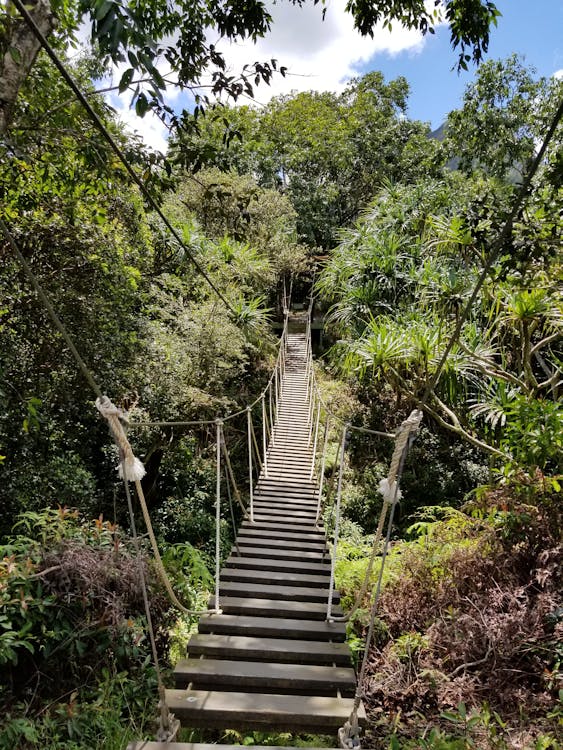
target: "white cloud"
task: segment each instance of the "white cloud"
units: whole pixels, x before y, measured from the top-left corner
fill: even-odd
[[[322,6],[307,3],[300,7],[287,3],[272,4],[270,9],[273,19],[271,32],[257,43],[245,42],[233,44],[219,43],[218,47],[225,53],[232,74],[237,74],[246,63],[274,58],[287,69],[286,79],[276,74],[270,86],[261,85],[255,88],[256,99],[265,104],[272,96],[292,91],[317,90],[340,91],[349,79],[359,74],[361,67],[366,65],[377,53],[397,54],[406,51],[413,53],[421,52],[425,40],[419,32],[395,26],[391,32],[377,27],[373,38],[363,37],[354,29],[352,16],[344,10],[343,2],[327,3],[325,21],[322,20]]]
[[[377,67],[377,61],[373,59],[377,54],[395,55],[405,52],[418,55],[424,47],[424,38],[421,33],[394,24],[391,32],[378,27],[374,31],[374,38],[363,37],[354,29],[352,14],[345,12],[343,0],[327,0],[325,19],[322,18],[322,5],[309,2],[300,7],[288,2],[266,1],[272,17],[271,32],[255,43],[250,40],[232,43],[207,36],[209,41],[225,54],[230,74],[237,76],[246,64],[267,61],[275,57],[279,65],[288,69],[285,78],[276,72],[269,86],[262,83],[254,88],[255,99],[264,104],[274,96],[295,91],[340,91],[352,77],[360,75],[362,70]],[[140,135],[148,146],[161,151],[166,151],[168,131],[158,118],[149,112],[141,120],[130,107],[130,93],[118,96],[116,91],[108,96],[108,101],[116,110],[120,118],[127,127]],[[174,86],[169,86],[164,95],[167,105],[174,107],[189,106],[190,96]],[[112,78],[113,85],[117,85],[127,64],[115,67]],[[164,76],[171,71],[165,62],[160,68]],[[434,8],[433,0],[427,0],[428,7]],[[209,84],[207,77],[202,83]]]
[[[563,79],[563,69],[559,69],[552,74],[552,78],[553,77],[557,79]]]
[[[164,152],[167,150],[167,145],[168,131],[159,118],[153,113],[149,111],[142,119],[136,113],[129,105],[130,99],[123,95],[121,97],[114,95],[109,95],[108,100],[111,106],[115,109],[120,120],[130,132],[139,134],[146,145],[153,149]]]

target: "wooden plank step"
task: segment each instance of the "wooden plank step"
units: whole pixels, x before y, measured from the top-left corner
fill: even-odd
[[[264,547],[270,549],[274,549],[279,548],[291,550],[302,550],[313,551],[323,553],[328,551],[326,543],[314,541],[305,542],[301,540],[274,539],[265,537],[258,537],[255,535],[248,535],[244,532],[237,537],[237,544],[241,547],[251,546],[252,547]]]
[[[306,453],[298,446],[288,446],[282,442],[276,442],[275,447],[268,454],[268,480],[277,473],[282,472],[287,476],[287,478],[296,482],[300,481],[306,483],[310,481],[310,475],[312,456]]]
[[[285,476],[281,478],[271,478],[261,474],[258,484],[258,489],[262,489],[265,487],[269,489],[281,491],[281,490],[294,493],[297,492],[303,492],[307,494],[317,494],[318,491],[316,482],[310,480],[308,476],[304,477],[297,477]]]
[[[313,499],[306,499],[290,498],[261,495],[254,497],[254,508],[265,506],[275,507],[282,506],[288,508],[288,510],[304,510],[316,512],[317,508],[317,502]]]
[[[318,504],[318,497],[311,495],[304,495],[300,496],[281,493],[270,492],[266,490],[262,490],[254,495],[254,501],[255,507],[257,503],[264,504],[264,503],[272,505],[280,503],[291,507],[297,509],[301,507],[307,510],[316,511]]]
[[[297,496],[280,493],[273,493],[262,489],[259,493],[255,493],[254,498],[254,503],[278,504],[281,503],[296,509],[300,507],[309,510],[316,510],[318,503],[318,499],[316,496],[308,495]]]
[[[220,582],[254,582],[259,583],[268,582],[274,584],[281,584],[286,586],[316,588],[326,588],[328,584],[327,575],[318,575],[303,573],[293,573],[286,571],[279,572],[267,570],[231,568],[223,568],[220,574]]]
[[[256,495],[278,496],[282,496],[286,498],[307,499],[314,500],[318,500],[318,489],[315,487],[301,486],[293,484],[289,484],[284,480],[276,482],[269,480],[261,480],[256,487]]]
[[[221,580],[220,585],[220,596],[239,597],[250,596],[254,598],[277,600],[292,600],[296,602],[327,602],[328,596],[328,588],[295,586],[288,586],[281,584],[244,581],[227,581]],[[333,600],[338,602],[340,597],[338,592],[334,593]]]
[[[294,459],[289,459],[279,460],[268,458],[268,478],[271,480],[276,480],[280,483],[287,479],[299,480],[306,482],[310,480],[310,471],[311,467],[309,462],[305,463],[302,469],[296,470]]]
[[[310,475],[310,466],[304,473],[300,474],[294,473],[282,464],[268,464],[268,480],[277,485],[277,487],[269,486],[259,488],[260,493],[265,491],[271,494],[279,494],[284,492],[296,496],[305,495],[309,496],[314,495],[316,497],[317,493],[312,491],[312,487],[306,488],[297,486],[297,481],[302,482],[308,482]]]
[[[254,512],[254,518],[256,522],[268,522],[273,524],[277,524],[289,526],[294,524],[296,522],[304,526],[310,525],[315,529],[315,516],[312,516],[310,520],[300,517],[294,520],[293,518],[280,515],[268,515]]]
[[[309,478],[311,471],[310,463],[307,468],[294,472],[298,476],[292,476],[289,474],[284,480],[272,479],[263,475],[261,476],[260,481],[266,484],[270,483],[278,485],[282,480],[284,484],[289,489],[301,487],[308,490],[317,490],[316,482]]]
[[[287,532],[283,530],[258,527],[250,522],[246,522],[241,525],[240,534],[250,538],[263,539],[274,539],[309,543],[314,544],[323,544],[327,541],[325,535],[321,533],[301,533]]]
[[[284,548],[279,548],[269,547],[265,548],[261,547],[251,547],[243,546],[240,550],[240,556],[237,550],[234,546],[231,553],[233,558],[240,557],[248,558],[249,557],[256,557],[273,560],[281,560],[298,561],[305,560],[310,562],[319,561],[321,564],[325,561],[330,562],[330,556],[322,551],[303,551]]]
[[[274,504],[262,504],[254,507],[254,517],[261,516],[278,516],[281,514],[299,522],[303,521],[306,522],[315,521],[317,517],[316,509],[314,508],[309,509],[289,508],[281,503],[276,503]]]
[[[292,640],[281,638],[273,638],[246,636],[205,634],[198,633],[192,635],[189,641],[187,649],[189,655],[193,657],[200,656],[241,660],[310,664],[319,664],[343,666],[349,666],[351,662],[351,654],[348,644],[339,642],[300,640]]]
[[[307,503],[310,505],[316,505],[318,501],[319,497],[317,492],[305,492],[302,490],[284,490],[282,487],[278,488],[260,486],[254,490],[254,498],[265,498],[269,500],[276,500],[289,503]]]
[[[308,620],[289,618],[276,618],[220,614],[201,616],[198,629],[200,633],[208,633],[273,638],[278,637],[286,639],[344,642],[346,635],[346,623]]]
[[[321,522],[318,526],[306,524],[290,523],[284,524],[282,529],[281,527],[270,519],[259,521],[255,518],[254,524],[248,520],[243,521],[240,528],[250,528],[264,530],[273,530],[280,533],[300,533],[307,534],[309,533],[314,536],[318,536],[320,534],[324,534],[324,528]]]
[[[353,707],[354,699],[316,696],[299,696],[251,693],[168,689],[165,695],[166,704],[170,710],[186,726],[208,728],[256,729],[293,732],[334,733],[348,720]],[[361,709],[358,713],[359,723],[365,727],[366,721],[365,712]]]
[[[264,474],[264,479],[271,480],[271,475],[276,467],[281,467],[287,476],[288,481],[295,483],[302,483],[306,484],[311,482],[310,474],[312,455],[304,454],[302,449],[298,446],[290,446],[281,441],[275,444],[275,448],[270,450],[267,455],[268,461],[268,475]],[[294,462],[305,459],[303,466],[294,466]]]
[[[214,689],[225,690],[234,687],[240,690],[259,689],[274,693],[309,694],[313,692],[318,695],[334,694],[338,691],[346,695],[354,695],[356,681],[354,670],[350,667],[339,667],[269,662],[244,662],[235,660],[203,659],[188,658],[180,660],[174,668],[174,679],[176,688],[186,688],[191,685],[197,690],[208,689],[203,687],[212,684]]]
[[[225,566],[241,569],[254,569],[259,570],[282,571],[293,573],[311,573],[315,575],[321,575],[330,576],[330,570],[329,557],[326,564],[306,562],[277,559],[272,559],[267,557],[231,556],[226,561]]]
[[[277,618],[286,618],[311,621],[325,621],[327,613],[327,602],[314,602],[279,600],[244,597],[236,597],[222,596],[220,600],[220,607],[225,615],[240,615],[252,617]],[[333,614],[338,617],[343,614],[339,606],[333,606]],[[214,598],[210,598],[209,603],[210,610],[214,605]]]

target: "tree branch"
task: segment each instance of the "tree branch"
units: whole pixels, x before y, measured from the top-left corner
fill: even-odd
[[[414,400],[416,404],[432,417],[444,428],[456,434],[471,444],[480,449],[504,460],[509,460],[510,456],[473,436],[462,427],[457,415],[450,409],[438,398],[432,389],[429,394],[435,399],[438,404],[452,420],[452,423],[448,422],[437,412],[433,409],[422,399],[416,396],[412,391],[412,389],[394,368],[390,368],[396,376],[397,380],[403,391],[407,396]]]
[[[533,355],[540,349],[556,340],[563,337],[563,332],[559,330],[541,340],[531,348],[531,355]]]
[[[474,446],[482,450],[498,457],[504,460],[509,460],[511,456],[480,440],[469,433],[459,424],[459,421],[456,416],[457,425],[449,423],[427,404],[423,404],[421,400],[417,400],[422,409],[435,419],[442,427],[456,434]],[[431,395],[436,398],[439,404],[443,406],[442,402],[438,399],[432,390]]]

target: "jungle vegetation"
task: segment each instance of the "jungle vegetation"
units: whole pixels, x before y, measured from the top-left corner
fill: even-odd
[[[410,452],[402,483],[403,495],[381,605],[365,698],[371,722],[365,746],[384,748],[557,748],[561,721],[561,534],[560,499],[563,452],[561,397],[563,129],[558,127],[521,208],[504,230],[516,194],[562,96],[562,81],[540,79],[517,58],[484,62],[460,109],[450,114],[443,143],[430,139],[428,125],[406,118],[409,83],[373,72],[350,82],[341,94],[309,92],[273,99],[266,108],[214,104],[197,91],[198,76],[209,63],[217,67],[217,86],[233,95],[276,73],[272,61],[234,83],[223,78],[220,59],[197,32],[171,49],[162,41],[179,18],[196,31],[210,18],[231,38],[264,33],[269,23],[265,7],[181,4],[168,16],[155,1],[141,20],[118,3],[36,3],[31,9],[45,19],[56,49],[182,241],[172,237],[69,91],[49,58],[35,47],[18,58],[14,40],[23,28],[13,5],[0,15],[1,77],[18,71],[12,98],[1,103],[0,215],[67,327],[97,382],[119,403],[145,421],[210,418],[243,408],[261,388],[273,359],[281,291],[293,278],[297,294],[314,293],[325,320],[324,345],[318,352],[318,371],[329,402],[357,424],[391,432],[426,395],[424,425]],[[112,442],[93,405],[93,395],[4,238],[0,242],[0,543],[0,748],[122,748],[127,739],[152,733],[156,696],[135,554]],[[134,432],[135,449],[146,465],[145,491],[168,572],[186,601],[206,601],[214,530],[212,435],[204,429],[148,427]],[[392,445],[354,438],[345,472],[345,528],[339,554],[339,587],[353,601],[382,502],[377,485],[386,473]],[[109,62],[129,60],[120,87],[132,90],[138,114],[157,108],[174,126],[168,155],[156,155],[128,134],[96,90]],[[478,60],[486,50],[495,4],[447,2],[453,45]],[[179,651],[190,622],[179,618],[158,590],[148,548],[139,559],[148,580],[162,663]],[[418,0],[388,3],[349,3],[359,28],[366,34],[381,15],[431,31],[432,19]],[[162,55],[200,99],[195,113],[167,111],[158,61]],[[493,247],[500,250],[435,383],[438,361]],[[93,15],[93,48],[72,62],[64,52],[80,18]],[[350,639],[359,646],[367,618],[360,608]],[[239,738],[239,742],[287,744],[290,738]],[[194,257],[232,311],[193,268]],[[225,552],[232,536],[229,515],[221,520]],[[236,428],[230,439],[236,465]]]

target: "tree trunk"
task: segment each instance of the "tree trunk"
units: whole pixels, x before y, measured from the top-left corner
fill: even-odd
[[[8,1],[4,26],[0,34],[0,135],[6,132],[10,125],[13,117],[16,100],[20,89],[31,69],[41,46],[39,42],[24,20],[17,15],[12,15],[13,7]],[[33,0],[27,6],[31,16],[44,36],[48,37],[54,29],[56,24],[56,19],[51,7],[49,0]]]

